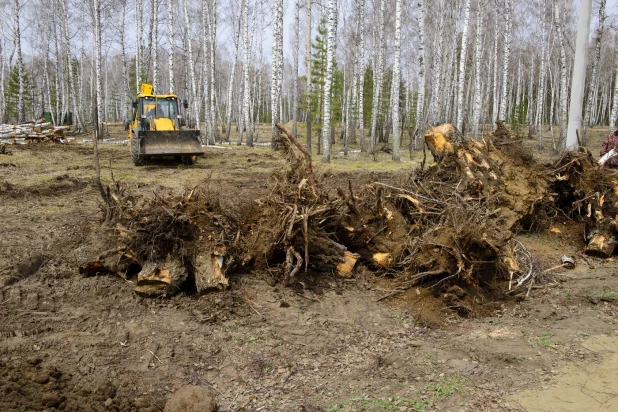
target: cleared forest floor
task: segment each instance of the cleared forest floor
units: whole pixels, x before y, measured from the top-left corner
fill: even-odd
[[[229,291],[200,296],[180,294],[168,299],[145,299],[135,295],[132,283],[112,276],[83,277],[77,273],[74,250],[99,227],[101,199],[93,185],[92,146],[41,144],[9,147],[13,155],[0,155],[0,286],[0,410],[69,410],[160,411],[177,388],[190,383],[212,389],[221,411],[418,411],[429,410],[476,411],[515,410],[538,411],[618,410],[618,382],[614,379],[618,360],[618,262],[582,256],[581,228],[574,221],[557,221],[559,232],[521,233],[518,238],[544,267],[558,266],[563,255],[576,257],[576,269],[556,273],[557,284],[532,290],[529,299],[477,302],[487,316],[465,319],[444,308],[444,303],[423,288],[413,288],[393,298],[379,301],[392,282],[360,268],[351,280],[330,276],[319,286],[299,291],[273,282],[269,273],[234,273]],[[191,168],[167,161],[136,168],[131,164],[128,146],[101,145],[103,179],[127,182],[135,192],[143,195],[173,193],[198,185],[219,193],[223,205],[268,196],[272,172],[284,166],[284,161],[267,147],[247,148],[233,145],[207,149],[206,156]],[[360,184],[375,181],[385,182],[418,166],[415,159],[397,165],[387,161],[389,154],[380,152],[378,164],[358,154],[326,166],[315,164],[327,182]],[[597,155],[605,130],[592,130],[589,145]],[[549,150],[539,156],[546,160],[553,156]],[[112,136],[122,140],[123,132],[113,131]]]

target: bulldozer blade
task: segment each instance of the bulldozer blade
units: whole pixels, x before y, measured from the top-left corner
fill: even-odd
[[[165,156],[200,156],[205,154],[199,137],[199,131],[195,130],[176,130],[174,131],[145,131],[139,132],[139,155],[144,157]]]

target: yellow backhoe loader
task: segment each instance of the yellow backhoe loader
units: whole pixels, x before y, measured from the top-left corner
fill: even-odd
[[[142,84],[137,99],[133,101],[133,120],[129,127],[129,140],[131,147],[131,155],[134,165],[139,166],[143,164],[144,159],[169,156],[177,158],[185,164],[190,165],[196,162],[198,156],[205,155],[202,147],[199,130],[181,130],[181,118],[178,97],[173,94],[153,95],[153,86],[149,84]],[[186,99],[183,103],[184,109],[188,107]]]

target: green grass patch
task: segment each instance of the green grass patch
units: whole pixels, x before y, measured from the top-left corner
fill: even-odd
[[[431,383],[427,386],[427,391],[431,392],[434,398],[438,400],[443,399],[452,395],[456,392],[460,391],[465,381],[464,377],[456,373],[453,373],[438,377],[435,382]]]
[[[589,291],[589,295],[592,297],[599,298],[618,299],[618,293],[615,292],[610,290],[595,290],[597,289]]]
[[[262,333],[246,333],[248,334],[241,335],[237,335],[236,338],[237,340],[250,344],[260,343],[266,341],[266,335]]]
[[[349,399],[342,403],[331,406],[328,410],[328,412],[350,412],[363,411],[368,409],[371,410],[398,411],[404,407],[412,411],[425,411],[432,405],[429,400],[421,399],[413,399],[396,397],[388,398],[373,398],[366,396],[360,396]]]

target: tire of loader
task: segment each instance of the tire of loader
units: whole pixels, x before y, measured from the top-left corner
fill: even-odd
[[[182,163],[185,165],[194,165],[197,161],[197,156],[182,156]]]
[[[142,156],[139,155],[138,139],[134,138],[130,140],[132,144],[131,151],[131,157],[132,161],[135,166],[141,166],[144,164],[144,160]]]

